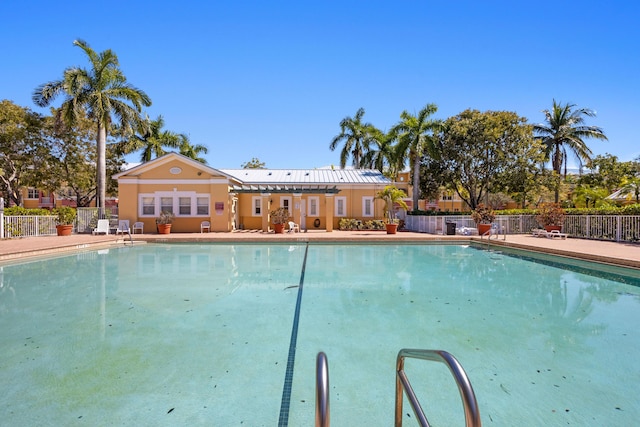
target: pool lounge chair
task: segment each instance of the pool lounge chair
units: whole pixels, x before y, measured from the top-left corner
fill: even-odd
[[[98,220],[96,228],[93,229],[92,233],[93,235],[105,233],[103,234],[107,235],[109,234],[109,220],[107,219],[100,219],[102,220]]]
[[[537,237],[547,237],[548,232],[544,229],[538,228],[534,229],[532,229],[532,236]]]
[[[567,234],[561,232],[557,230],[553,230],[547,233],[547,237],[552,239],[556,238],[565,239],[567,238]]]

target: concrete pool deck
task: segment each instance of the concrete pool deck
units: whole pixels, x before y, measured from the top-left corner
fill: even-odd
[[[388,235],[383,231],[338,231],[310,230],[306,232],[277,234],[246,230],[227,233],[172,233],[167,235],[151,234],[137,234],[132,236],[134,242],[182,243],[287,242],[303,242],[307,241],[330,242],[369,242],[373,243],[410,242],[480,242],[487,243],[487,239],[481,239],[477,236],[451,236],[409,232],[400,232],[395,235]],[[491,244],[609,264],[640,269],[640,244],[622,243],[572,238],[562,239],[553,239],[522,234],[502,236],[491,239]],[[55,236],[33,237],[0,240],[0,261],[8,261],[24,258],[51,255],[72,251],[93,249],[129,243],[129,236],[75,234],[62,237]]]

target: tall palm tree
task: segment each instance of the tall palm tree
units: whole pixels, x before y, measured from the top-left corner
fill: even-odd
[[[129,84],[119,67],[118,57],[109,49],[97,54],[85,41],[76,40],[72,43],[83,50],[91,65],[90,69],[71,67],[66,69],[61,80],[45,83],[36,88],[32,96],[34,103],[42,108],[48,105],[59,95],[63,93],[66,97],[60,108],[60,117],[70,124],[74,123],[85,114],[97,125],[97,180],[97,207],[104,207],[106,195],[106,141],[114,120],[118,123],[123,133],[133,133],[133,129],[140,126],[142,106],[151,106],[151,100],[143,91]]]
[[[581,163],[591,161],[592,152],[583,140],[585,138],[591,138],[603,140],[608,140],[600,127],[584,125],[584,117],[595,117],[595,112],[589,109],[583,108],[574,109],[575,104],[563,104],[557,103],[554,98],[552,110],[543,110],[546,123],[534,125],[533,129],[536,139],[540,140],[544,145],[546,161],[551,161],[553,171],[560,177],[563,163],[565,167],[565,178],[566,176],[567,152],[572,151]],[[555,202],[559,203],[559,185],[555,187]]]
[[[341,132],[333,138],[330,144],[330,148],[333,152],[340,142],[344,140],[344,146],[341,152],[340,159],[340,167],[344,168],[349,158],[352,157],[352,163],[355,168],[362,168],[371,144],[376,142],[376,137],[377,129],[369,123],[363,123],[362,118],[365,113],[364,108],[359,108],[354,117],[345,117],[340,123]]]
[[[401,121],[392,128],[391,132],[398,136],[398,144],[396,149],[397,161],[403,166],[408,159],[412,172],[412,191],[413,209],[417,209],[420,189],[420,167],[421,161],[424,155],[435,155],[436,148],[435,136],[441,125],[441,121],[429,118],[438,110],[436,104],[428,104],[418,112],[416,116],[404,111],[400,114]]]
[[[206,146],[200,144],[192,145],[188,136],[184,134],[179,135],[180,142],[179,146],[180,154],[198,161],[205,164],[207,163],[206,159],[200,156],[200,154],[207,154],[208,150]]]
[[[120,151],[124,154],[129,154],[137,151],[141,151],[140,158],[140,162],[146,162],[166,154],[165,148],[180,148],[181,140],[179,134],[168,130],[162,130],[165,122],[163,116],[159,115],[155,120],[150,120],[147,116],[145,120],[145,125],[141,130],[141,135],[134,134],[129,138],[119,144]]]
[[[375,129],[374,139],[372,144],[370,144],[369,149],[364,155],[361,163],[364,168],[374,169],[378,170],[387,176],[394,180],[397,175],[397,170],[396,166],[394,144],[396,137],[389,132],[385,133]]]

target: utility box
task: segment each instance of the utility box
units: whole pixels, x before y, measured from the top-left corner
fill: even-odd
[[[447,222],[446,225],[446,235],[455,235],[456,233],[456,223],[454,222]]]

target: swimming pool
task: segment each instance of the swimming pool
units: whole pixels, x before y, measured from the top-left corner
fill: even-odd
[[[2,267],[0,295],[0,378],[5,389],[0,398],[4,423],[11,425],[198,425],[233,426],[314,425],[315,357],[322,350],[329,358],[332,426],[392,425],[395,387],[395,356],[401,348],[445,349],[456,356],[471,378],[484,425],[634,425],[639,415],[640,368],[635,360],[640,352],[640,280],[622,268],[592,273],[587,264],[561,265],[556,258],[545,257],[535,260],[463,245],[211,244],[145,245],[89,252]],[[462,410],[454,383],[440,365],[408,360],[405,366],[433,425],[462,425]],[[290,373],[290,389],[284,385]]]

